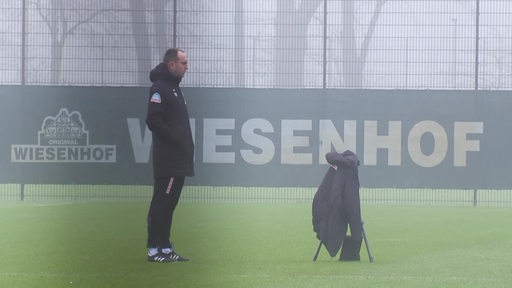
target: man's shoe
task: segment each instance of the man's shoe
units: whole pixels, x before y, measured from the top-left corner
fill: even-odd
[[[168,254],[163,254],[167,256],[171,259],[171,262],[182,262],[189,261],[189,259],[179,255],[173,251],[174,252],[172,252]]]
[[[159,263],[168,262],[176,262],[171,259],[170,254],[158,253],[157,254],[150,256],[149,254],[147,257],[147,261],[150,262],[161,262]]]
[[[160,263],[168,262],[172,262],[170,263],[177,262],[182,262],[189,261],[189,259],[179,255],[174,252],[172,252],[167,254],[165,253],[159,253],[155,255],[152,256],[148,255],[147,260],[149,262],[162,262]]]

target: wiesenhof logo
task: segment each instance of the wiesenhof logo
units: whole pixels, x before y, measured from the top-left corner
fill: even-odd
[[[44,119],[40,131],[38,131],[38,145],[11,145],[11,162],[25,162],[29,163],[40,162],[61,162],[78,163],[76,162],[112,163],[116,162],[116,145],[89,145],[89,131],[85,130],[85,124],[82,119],[81,113],[77,111],[70,112],[65,108],[61,108],[58,114],[55,117],[49,116]]]

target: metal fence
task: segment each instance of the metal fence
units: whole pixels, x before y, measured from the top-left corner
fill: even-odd
[[[7,0],[0,2],[0,85],[149,86],[148,71],[161,61],[162,54],[169,47],[182,47],[190,57],[190,69],[183,82],[184,86],[195,87],[412,89],[512,90],[512,1],[506,0],[260,0],[88,0]],[[508,190],[366,189],[361,189],[362,202],[368,204],[405,204],[465,206],[512,206],[512,193]],[[148,186],[105,186],[0,184],[0,200],[49,201],[104,200],[148,200],[152,191]],[[258,202],[310,202],[316,189],[308,188],[209,187],[186,187],[184,201]]]
[[[66,0],[9,0],[0,2],[0,84],[128,86],[148,85],[148,71],[159,62],[163,53],[168,47],[177,46],[186,50],[190,59],[190,71],[183,83],[188,86],[215,87],[255,87],[401,89],[512,89],[512,22],[510,16],[512,0],[356,0],[339,1],[329,0],[243,0],[98,0],[88,1]]]
[[[360,191],[361,203],[365,205],[433,206],[462,207],[512,207],[512,190],[472,189],[438,189],[366,188],[362,187]],[[0,201],[53,202],[102,201],[151,201],[152,187],[147,185],[74,185],[0,184]],[[249,187],[227,186],[185,186],[180,201],[184,202],[205,203],[274,203],[278,204],[287,203],[311,204],[317,188],[305,187]]]

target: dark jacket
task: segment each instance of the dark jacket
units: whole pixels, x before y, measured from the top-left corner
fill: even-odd
[[[149,95],[147,111],[146,123],[148,127],[152,132],[153,148],[153,170],[155,178],[175,176],[194,176],[194,165],[193,161],[194,153],[194,146],[188,113],[185,100],[179,86],[181,79],[171,74],[168,70],[166,64],[160,62],[150,73],[150,79],[153,83]]]
[[[326,154],[327,162],[331,165],[323,179],[314,197],[312,207],[313,225],[313,229],[316,233],[318,238],[325,246],[331,256],[334,257],[339,250],[344,240],[347,229],[347,225],[350,224],[352,239],[359,243],[362,239],[362,224],[360,206],[359,186],[358,169],[359,161],[356,155],[352,152],[348,150],[342,153],[331,152]]]

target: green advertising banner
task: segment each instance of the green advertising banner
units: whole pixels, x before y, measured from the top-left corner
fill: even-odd
[[[183,88],[190,114],[196,150],[195,156],[196,176],[186,181],[193,185],[208,185],[314,187],[318,185],[328,166],[324,157],[327,152],[351,150],[360,158],[360,179],[364,187],[493,188],[511,188],[512,157],[508,150],[512,143],[511,92],[469,91],[446,91],[287,89]],[[0,90],[1,129],[0,150],[0,183],[103,184],[152,184],[151,150],[151,134],[145,125],[146,104],[148,97],[148,88],[119,87],[80,87],[2,86]]]

